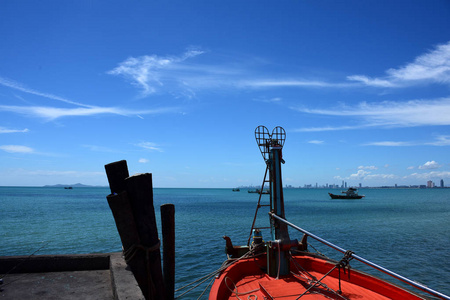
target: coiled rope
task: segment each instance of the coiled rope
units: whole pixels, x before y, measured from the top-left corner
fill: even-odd
[[[259,288],[252,290],[244,292],[238,292],[237,286],[236,285],[233,281],[232,279],[227,276],[224,281],[225,281],[225,284],[230,292],[234,294],[238,300],[242,300],[239,296],[245,295],[248,294],[255,292],[259,290]],[[252,296],[255,300],[257,300],[257,295],[248,295],[247,299],[250,300]],[[228,285],[227,280],[231,281],[234,287],[232,290]]]

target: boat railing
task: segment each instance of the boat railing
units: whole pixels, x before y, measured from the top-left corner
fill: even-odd
[[[378,270],[395,278],[429,294],[440,298],[450,300],[450,296],[448,296],[432,289],[424,285],[409,279],[396,273],[389,270],[351,252],[351,257],[365,264]],[[348,251],[326,240],[303,229],[271,212],[268,212],[270,216],[301,232],[310,237],[338,251],[344,253],[349,253]]]

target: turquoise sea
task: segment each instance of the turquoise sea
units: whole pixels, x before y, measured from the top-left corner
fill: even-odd
[[[450,189],[361,189],[359,193],[367,196],[361,200],[330,200],[328,192],[340,193],[338,190],[316,189],[284,189],[286,216],[289,221],[347,250],[351,250],[360,256],[406,277],[424,284],[450,296]],[[110,192],[108,188],[75,188],[71,190],[60,188],[32,187],[0,187],[0,256],[29,255],[39,249],[36,254],[96,253],[121,251],[121,244],[106,197]],[[246,244],[258,199],[258,194],[249,194],[244,188],[239,192],[233,192],[229,189],[166,189],[156,188],[154,192],[154,203],[158,221],[160,204],[175,203],[176,231],[176,287],[180,287],[218,268],[225,258],[223,235],[229,235],[235,245]],[[311,239],[309,243],[322,253],[339,260],[343,255]],[[382,277],[386,276],[356,261],[352,261],[352,267],[362,269]],[[202,290],[200,287],[181,299],[196,299]],[[268,217],[265,212],[260,214],[260,222],[268,222]],[[290,229],[291,238],[301,238],[301,234]]]

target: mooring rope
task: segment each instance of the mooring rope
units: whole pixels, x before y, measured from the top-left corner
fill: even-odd
[[[140,250],[144,251],[146,254],[146,258],[149,256],[150,252],[153,252],[159,249],[160,249],[160,241],[158,238],[158,242],[154,245],[150,247],[147,247],[140,244],[134,244],[128,248],[129,249],[123,251],[124,257],[126,262],[129,263],[135,256],[139,251]]]
[[[128,248],[129,249],[123,251],[124,257],[125,260],[127,264],[131,262],[131,261],[136,255],[139,251],[143,251],[145,254],[145,258],[147,273],[147,278],[148,282],[147,282],[149,289],[148,294],[151,299],[150,295],[153,295],[156,289],[152,277],[150,263],[151,265],[150,258],[150,253],[156,251],[160,249],[160,241],[158,238],[158,240],[153,246],[147,247],[141,244],[134,244]]]

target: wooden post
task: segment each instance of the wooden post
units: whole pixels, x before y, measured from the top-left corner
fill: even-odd
[[[126,190],[125,185],[125,179],[129,177],[129,173],[126,160],[122,160],[105,165],[105,168],[109,184],[111,190],[111,194],[117,193],[117,194],[121,192]]]
[[[152,174],[148,173],[144,173],[128,177],[125,181],[126,190],[129,196],[132,209],[138,232],[140,239],[141,245],[148,249],[153,249],[150,251],[146,251],[147,259],[147,265],[149,268],[149,299],[153,299],[158,300],[165,299],[164,281],[163,280],[161,264],[161,258],[157,228],[153,202]]]
[[[129,200],[126,192],[124,191],[118,194],[111,194],[107,196],[107,200],[113,215],[121,240],[124,250],[128,250],[131,246],[140,244],[139,236],[138,235],[136,225]]]
[[[116,193],[107,196],[107,200],[112,212],[121,240],[125,254],[130,248],[131,252],[136,251],[130,260],[130,255],[124,257],[127,263],[130,267],[137,282],[144,296],[147,298],[149,293],[148,280],[148,274],[145,253],[139,250],[132,249],[135,245],[140,245],[140,239],[138,235],[137,229],[127,192],[124,191],[118,194]]]
[[[166,300],[174,300],[175,276],[175,206],[172,204],[165,204],[160,207],[161,213],[162,236],[163,240],[163,268],[164,280],[166,292]]]

